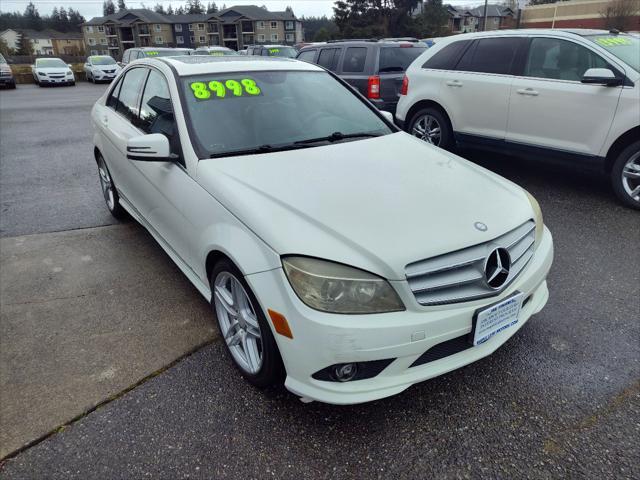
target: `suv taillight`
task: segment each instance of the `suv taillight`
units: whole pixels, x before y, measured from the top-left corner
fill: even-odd
[[[400,89],[400,95],[404,95],[406,96],[408,94],[409,80],[407,76],[405,74],[402,81],[401,91]]]
[[[370,99],[380,99],[380,76],[368,76],[368,82],[367,97]]]

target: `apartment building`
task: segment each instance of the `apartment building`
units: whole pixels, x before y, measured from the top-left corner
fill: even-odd
[[[452,34],[465,33],[485,30],[484,26],[485,16],[485,9],[484,5],[472,9],[461,7],[455,7],[451,5],[445,5],[449,18],[447,28]],[[487,19],[486,30],[496,30],[501,29],[516,28],[517,24],[517,14],[510,8],[506,6],[497,4],[487,4]]]
[[[127,48],[146,46],[197,48],[198,46],[223,45],[236,50],[244,48],[248,45],[276,43],[293,45],[303,40],[302,22],[297,19],[291,10],[280,12],[272,12],[260,7],[250,6],[234,6],[213,14],[164,15],[145,9],[129,9],[104,17],[96,17],[83,24],[83,34],[90,54],[108,54],[118,59]]]
[[[83,34],[79,32],[59,32],[54,30],[48,29],[40,31],[25,29],[18,30],[8,29],[0,33],[0,37],[6,42],[9,48],[17,50],[22,38],[27,38],[31,45],[33,54],[37,56],[51,55],[84,55],[85,49]]]

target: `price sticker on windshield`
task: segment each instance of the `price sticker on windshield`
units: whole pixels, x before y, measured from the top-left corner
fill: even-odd
[[[623,37],[601,37],[595,39],[595,42],[602,46],[606,47],[610,47],[626,45],[632,45],[632,41],[630,39]]]
[[[224,53],[221,51],[211,51],[210,54],[212,56],[224,56]]]
[[[257,85],[256,81],[250,78],[243,78],[239,79],[213,80],[206,82],[194,82],[190,83],[190,88],[195,99],[199,101],[243,97],[251,97],[260,96],[262,92],[261,88]]]
[[[147,56],[157,56],[160,54],[156,51],[146,51],[145,54]]]
[[[280,49],[276,48],[272,48],[268,50],[270,55],[275,55],[279,53],[280,53]]]

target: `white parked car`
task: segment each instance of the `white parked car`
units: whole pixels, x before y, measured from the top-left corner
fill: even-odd
[[[553,243],[536,201],[521,188],[495,174],[398,130],[387,112],[381,112],[343,82],[321,68],[305,62],[279,58],[193,56],[139,60],[128,66],[93,107],[94,153],[107,206],[116,217],[127,212],[146,228],[211,304],[232,360],[250,382],[261,387],[285,379],[286,388],[305,399],[340,404],[363,402],[392,395],[422,381],[486,357],[516,333],[532,315],[540,311],[548,300],[546,277],[552,263]]]
[[[104,55],[88,56],[84,65],[84,69],[87,80],[95,83],[103,81],[110,81],[114,79],[121,70],[121,68],[112,56]]]
[[[35,83],[40,86],[61,84],[75,86],[75,77],[71,69],[71,66],[67,64],[60,58],[46,57],[48,58],[37,58],[34,64],[31,65],[32,73]]]
[[[238,55],[239,53],[229,48],[221,46],[208,46],[206,47],[199,47],[194,50],[193,55],[202,55],[221,56],[225,56]]]
[[[640,41],[636,36],[594,30],[560,30],[526,29],[458,35],[441,39],[413,62],[407,71],[396,115],[398,122],[414,135],[446,149],[458,144],[504,151],[541,159],[552,159],[576,169],[591,170],[609,175],[613,189],[621,201],[634,208],[640,208]]]

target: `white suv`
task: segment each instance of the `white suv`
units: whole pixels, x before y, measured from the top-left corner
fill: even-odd
[[[407,71],[396,115],[400,125],[413,135],[443,148],[452,148],[454,144],[502,150],[521,155],[553,159],[574,167],[602,172],[610,176],[614,192],[628,206],[640,209],[640,39],[634,36],[595,30],[550,30],[532,29],[459,35],[442,40],[413,62]]]

